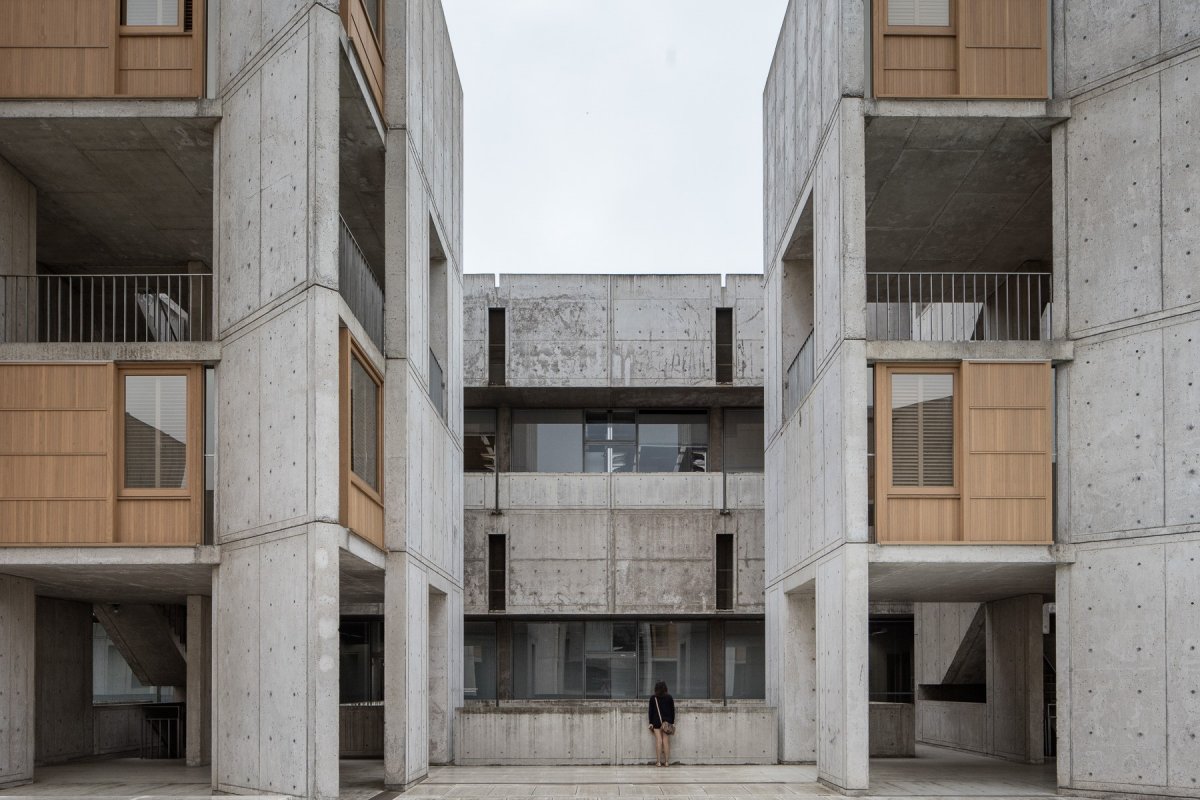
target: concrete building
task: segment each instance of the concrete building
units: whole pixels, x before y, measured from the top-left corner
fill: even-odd
[[[466,278],[464,324],[465,420],[465,707],[458,713],[455,739],[457,764],[643,764],[651,762],[655,744],[645,729],[648,699],[657,680],[666,680],[683,716],[672,757],[684,763],[772,763],[776,760],[775,711],[764,704],[763,615],[763,322],[760,280],[756,275],[711,276],[473,275]]]
[[[212,787],[226,792],[337,797],[340,751],[387,753],[378,784],[404,787],[450,756],[451,717],[460,700],[462,592],[461,425],[462,94],[441,8],[435,0],[164,0],[157,2],[11,0],[0,11],[0,745],[0,786],[29,782],[43,764],[102,753],[185,754],[190,764],[212,763]]]
[[[1200,187],[1200,5],[1163,0],[1133,3],[1072,0],[793,2],[787,10],[764,95],[764,258],[766,310],[766,597],[769,703],[778,709],[780,761],[815,761],[822,781],[850,792],[869,787],[869,753],[896,737],[1027,762],[1055,759],[1062,791],[1197,797],[1200,778],[1200,616],[1195,613],[1200,500],[1197,372],[1200,368],[1200,227],[1194,224]]]

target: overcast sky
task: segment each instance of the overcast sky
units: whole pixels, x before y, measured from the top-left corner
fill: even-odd
[[[465,93],[465,270],[478,272],[761,272],[761,95],[787,0],[442,0]]]

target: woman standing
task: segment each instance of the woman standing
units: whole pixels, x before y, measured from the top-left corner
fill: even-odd
[[[656,766],[665,767],[669,765],[670,755],[670,738],[674,733],[675,712],[673,698],[668,692],[666,682],[658,681],[655,686],[653,695],[650,700],[649,709],[649,727],[655,738],[656,750]]]

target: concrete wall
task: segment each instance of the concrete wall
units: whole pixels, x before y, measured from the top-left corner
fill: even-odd
[[[654,741],[647,728],[646,701],[581,703],[515,703],[500,705],[467,704],[458,714],[455,731],[458,746],[457,765],[605,765],[648,764],[654,757]],[[677,701],[677,733],[671,740],[671,760],[683,764],[775,764],[777,748],[775,710],[758,703],[744,702],[724,706],[703,701]]]
[[[869,740],[871,757],[915,757],[915,725],[914,704],[908,703],[869,702]]]
[[[105,704],[93,706],[93,737],[92,754],[99,755],[137,754],[140,750],[144,723],[144,707],[139,704]]]
[[[36,217],[37,197],[36,188],[6,161],[0,158],[0,275],[31,275],[36,273]],[[0,304],[0,315],[5,310]]]
[[[20,785],[32,780],[34,763],[35,700],[35,617],[36,607],[33,581],[0,575],[0,786]]]
[[[502,515],[492,515],[495,486],[493,475],[467,475],[466,613],[487,613],[487,535],[497,533],[508,535],[508,612],[526,614],[601,613],[648,613],[683,614],[715,611],[714,538],[717,533],[733,533],[735,549],[735,611],[762,612],[762,475],[728,475],[728,498],[731,514],[720,515],[721,473],[671,474],[569,474],[507,473],[499,476]]]
[[[38,764],[43,764],[90,756],[93,752],[93,733],[92,608],[91,604],[43,597],[37,598],[36,646],[36,675],[35,757]]]
[[[762,384],[764,320],[758,275],[728,275],[724,287],[718,275],[503,275],[498,287],[493,275],[471,275],[466,278],[464,362],[466,385],[487,386],[488,307],[506,308],[507,344],[507,386],[539,387],[693,386],[714,384],[715,307],[734,308],[734,384],[754,386]]]

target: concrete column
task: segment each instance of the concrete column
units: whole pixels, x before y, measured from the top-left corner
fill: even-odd
[[[816,606],[813,584],[781,596],[781,634],[782,671],[779,677],[780,761],[810,763],[817,761],[816,622]]]
[[[37,599],[37,628],[35,684],[37,718],[35,760],[39,763],[49,763],[92,756],[94,748],[93,731],[92,604],[43,597]]]
[[[224,545],[214,584],[214,717],[213,788],[234,793],[270,792],[309,798],[335,798],[339,791],[339,545],[341,529],[333,524],[312,523],[260,541]]]
[[[207,765],[211,759],[212,662],[211,611],[211,598],[196,595],[187,597],[187,640],[186,644],[187,664],[186,711],[186,759],[189,766]]]
[[[1029,763],[1042,763],[1044,759],[1043,690],[1042,595],[1025,595],[987,603],[986,627],[987,635],[987,697],[990,752],[1001,757]]]
[[[428,581],[425,571],[405,551],[389,551],[385,579],[384,639],[386,669],[384,673],[384,780],[388,789],[405,789],[428,773],[428,754],[429,692],[426,654],[428,646]]]
[[[445,593],[431,587],[428,597],[429,620],[428,625],[428,665],[427,670],[429,706],[429,763],[434,764],[445,764],[451,761],[451,699],[449,689],[449,628],[448,599]]]
[[[33,779],[35,720],[35,628],[36,608],[33,582],[24,579],[0,575],[0,788],[22,785]]]
[[[868,628],[867,552],[864,544],[846,544],[834,555],[819,563],[816,570],[817,732],[817,763],[819,780],[842,790],[855,791],[868,789],[869,779]]]

